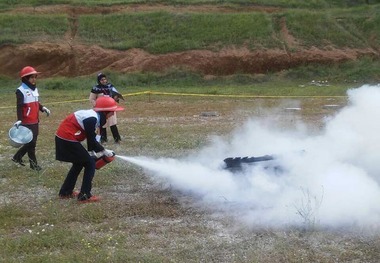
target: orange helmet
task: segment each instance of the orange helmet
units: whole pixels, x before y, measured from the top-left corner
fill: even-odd
[[[20,72],[20,78],[22,78],[26,76],[35,74],[39,74],[41,72],[37,72],[34,68],[30,66],[27,66],[23,68]]]
[[[105,111],[112,112],[124,110],[124,108],[117,105],[116,101],[112,98],[107,96],[104,96],[97,98],[93,110],[99,112]]]

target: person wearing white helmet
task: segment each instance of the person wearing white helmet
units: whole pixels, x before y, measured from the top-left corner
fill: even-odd
[[[118,106],[115,100],[110,97],[101,97],[97,99],[93,109],[85,110],[79,110],[66,117],[61,123],[56,133],[55,139],[56,153],[56,159],[60,161],[72,163],[72,166],[67,175],[59,191],[59,196],[61,199],[72,198],[77,198],[78,202],[83,203],[92,202],[96,202],[101,199],[97,196],[91,194],[92,187],[92,182],[96,168],[95,163],[96,157],[106,156],[110,157],[115,155],[113,151],[105,149],[96,139],[96,131],[105,124],[107,119],[111,117],[116,111],[124,110],[124,108]],[[78,177],[84,167],[84,171],[82,184],[79,192],[74,190]],[[87,138],[87,149],[80,143]]]
[[[25,66],[20,72],[21,84],[16,91],[17,122],[14,124],[17,128],[20,125],[27,127],[32,131],[33,135],[32,141],[22,146],[13,157],[12,161],[22,166],[26,166],[22,159],[27,152],[29,158],[30,168],[39,172],[42,168],[38,165],[36,157],[36,146],[39,129],[39,112],[45,112],[49,117],[50,113],[50,110],[42,105],[39,101],[39,94],[38,89],[36,86],[36,80],[39,73],[32,66]]]

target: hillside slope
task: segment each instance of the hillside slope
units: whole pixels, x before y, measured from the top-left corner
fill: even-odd
[[[331,45],[320,47],[304,47],[298,44],[297,40],[288,30],[285,18],[280,21],[281,40],[284,44],[282,48],[264,48],[251,50],[243,46],[239,47],[234,46],[226,47],[218,51],[202,50],[194,50],[162,54],[151,54],[141,49],[134,48],[124,51],[107,49],[94,45],[88,46],[77,39],[78,21],[78,16],[85,14],[106,14],[118,12],[135,12],[158,11],[163,10],[173,12],[219,12],[223,13],[234,12],[266,12],[271,13],[280,12],[280,8],[254,6],[242,9],[231,9],[224,7],[209,6],[205,5],[199,6],[183,6],[175,7],[159,5],[145,5],[98,7],[94,8],[86,7],[73,7],[65,5],[57,5],[53,6],[29,7],[12,9],[7,13],[50,14],[54,13],[65,14],[69,17],[70,25],[69,29],[60,41],[41,41],[25,44],[11,45],[7,44],[0,46],[0,71],[2,75],[16,77],[19,69],[26,65],[33,65],[43,72],[45,77],[56,76],[78,76],[91,74],[103,70],[111,70],[124,73],[133,72],[163,72],[171,68],[178,68],[200,73],[206,75],[229,75],[237,73],[246,73],[253,74],[258,73],[277,72],[301,65],[314,63],[330,65],[352,60],[356,60],[364,56],[368,56],[376,59],[380,59],[380,47],[376,40],[373,45],[363,48],[347,48],[339,49]]]

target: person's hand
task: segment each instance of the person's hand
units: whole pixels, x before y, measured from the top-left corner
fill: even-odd
[[[42,109],[46,114],[48,117],[50,114],[50,110],[48,108],[44,107]]]
[[[23,121],[19,120],[15,122],[14,125],[17,129],[21,124],[21,122]]]
[[[102,151],[102,154],[107,157],[110,157],[115,156],[115,153],[111,150],[106,149]]]
[[[95,152],[93,151],[88,151],[88,152],[91,157],[95,157],[96,158],[97,157]]]

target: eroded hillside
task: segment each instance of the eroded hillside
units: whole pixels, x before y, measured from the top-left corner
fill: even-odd
[[[278,8],[254,6],[240,9],[212,6],[181,6],[177,7],[160,5],[144,5],[101,7],[92,8],[86,7],[72,7],[64,5],[55,6],[29,7],[13,9],[7,12],[16,13],[35,13],[39,14],[54,13],[64,13],[69,17],[70,25],[69,29],[59,42],[49,42],[41,41],[28,44],[16,45],[4,45],[0,47],[0,72],[4,75],[16,77],[19,69],[28,64],[36,66],[46,77],[53,76],[75,76],[86,75],[106,69],[121,72],[162,72],[171,68],[177,68],[189,70],[206,75],[228,75],[236,73],[262,73],[279,71],[304,64],[316,63],[321,64],[332,64],[350,60],[355,60],[363,56],[380,57],[379,47],[371,47],[360,49],[349,48],[343,49],[337,49],[331,46],[307,48],[303,48],[298,43],[297,39],[290,34],[287,28],[285,19],[279,21],[281,28],[281,40],[284,44],[284,49],[272,49],[250,50],[244,47],[226,47],[219,51],[195,50],[156,55],[152,54],[140,49],[132,49],[125,51],[120,51],[85,45],[77,39],[78,21],[77,17],[82,14],[106,14],[119,12],[140,12],[166,10],[173,12],[241,12],[239,11],[280,12]]]

